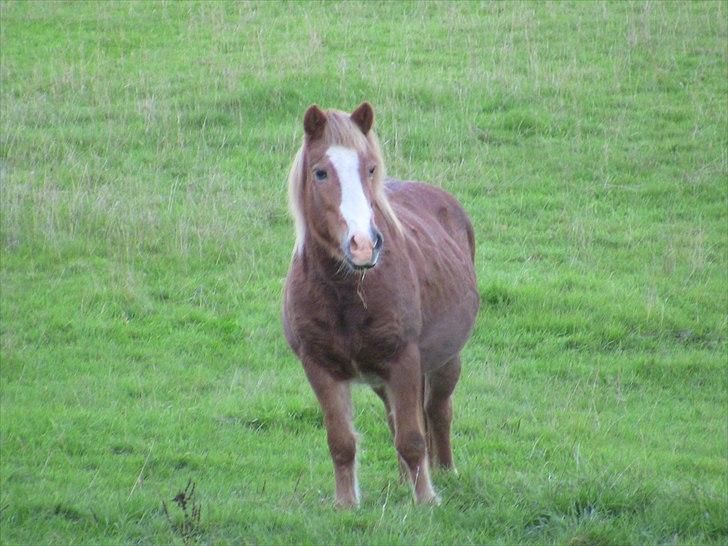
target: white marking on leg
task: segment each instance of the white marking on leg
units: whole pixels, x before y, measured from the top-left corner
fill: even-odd
[[[337,146],[332,146],[327,151],[327,155],[338,174],[341,190],[341,198],[340,211],[348,226],[348,238],[357,232],[361,232],[369,236],[372,214],[372,209],[364,193],[359,168],[359,160],[357,152],[353,149]]]

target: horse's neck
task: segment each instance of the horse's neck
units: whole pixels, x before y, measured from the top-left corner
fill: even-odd
[[[351,271],[348,265],[331,256],[327,250],[310,237],[305,242],[303,250],[303,257],[308,276],[319,279],[331,287],[337,295],[343,295],[354,291],[361,276],[361,274]]]

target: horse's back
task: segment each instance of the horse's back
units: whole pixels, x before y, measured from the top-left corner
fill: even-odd
[[[430,371],[444,364],[459,352],[471,333],[479,306],[479,301],[474,266],[475,243],[472,225],[464,209],[453,196],[439,188],[422,183],[388,180],[385,187],[388,199],[403,227],[408,244],[410,258],[418,275],[422,314],[422,332],[420,338],[420,348],[424,371]]]
[[[474,262],[475,246],[473,228],[467,213],[457,200],[449,193],[437,187],[419,182],[409,181],[387,180],[385,186],[387,197],[402,217],[403,209],[420,219],[426,216],[437,222],[458,244],[460,248],[470,256],[470,261]]]

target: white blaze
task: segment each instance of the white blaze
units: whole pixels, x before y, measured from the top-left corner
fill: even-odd
[[[332,146],[327,150],[326,154],[337,172],[341,189],[341,198],[340,211],[349,229],[348,238],[357,232],[362,232],[369,237],[372,214],[371,207],[364,194],[360,175],[358,154],[355,150],[338,146]]]

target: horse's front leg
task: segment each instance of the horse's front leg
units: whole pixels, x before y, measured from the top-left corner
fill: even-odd
[[[410,344],[391,362],[390,373],[386,386],[387,392],[394,414],[395,446],[399,455],[406,464],[414,490],[415,500],[419,503],[434,503],[438,502],[430,480],[423,420],[422,383],[423,379],[420,367],[419,348],[414,344]]]
[[[359,493],[356,472],[356,438],[352,424],[352,408],[350,388],[349,383],[345,381],[338,381],[316,363],[303,363],[307,377],[320,403],[324,416],[329,448],[334,467],[336,491],[336,505],[343,507],[357,506],[359,501]]]
[[[395,424],[393,410],[389,401],[385,386],[373,387],[374,391],[383,402],[387,413],[387,420],[391,435],[393,441],[396,437]],[[398,462],[400,479],[400,483],[405,484],[409,478],[407,467],[399,455],[397,456]]]

